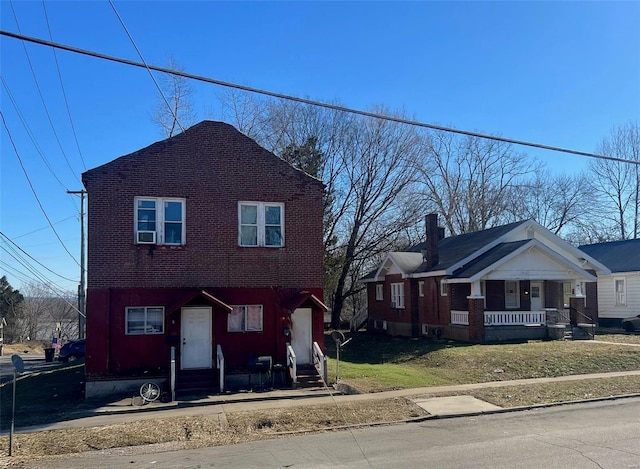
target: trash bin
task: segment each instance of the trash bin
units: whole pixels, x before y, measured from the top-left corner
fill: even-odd
[[[44,348],[45,356],[45,361],[48,362],[53,362],[55,349],[53,348],[46,348],[45,350]]]

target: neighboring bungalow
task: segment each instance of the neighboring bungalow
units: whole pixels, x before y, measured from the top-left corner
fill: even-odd
[[[599,321],[601,326],[620,326],[621,319],[640,314],[640,239],[621,241],[607,242],[581,246],[579,249],[608,267],[612,273],[604,275],[599,275],[597,280],[598,298],[597,304]]]
[[[363,279],[367,286],[369,320],[367,330],[402,336],[434,335],[454,339],[475,342],[552,337],[563,338],[566,329],[582,328],[591,334],[597,322],[595,305],[596,275],[609,274],[607,267],[558,237],[532,219],[476,232],[445,238],[443,229],[438,227],[437,214],[426,216],[426,241],[402,252],[390,252],[380,266]]]
[[[323,328],[323,183],[299,171],[229,125],[221,122],[203,121],[182,133],[83,173],[83,181],[88,194],[88,259],[86,397],[134,389],[147,380],[170,382],[172,392],[188,385],[190,375],[208,386],[223,388],[231,370],[254,370],[270,362],[295,371],[295,364],[311,364],[324,349]]]

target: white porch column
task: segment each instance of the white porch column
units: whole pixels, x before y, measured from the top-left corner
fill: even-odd
[[[584,297],[586,293],[582,291],[582,282],[578,279],[573,279],[572,282],[572,289],[574,293],[570,296],[579,297]]]
[[[479,280],[471,283],[471,285],[470,298],[484,298],[481,288],[481,283]]]

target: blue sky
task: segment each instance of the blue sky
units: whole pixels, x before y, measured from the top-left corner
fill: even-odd
[[[171,54],[187,72],[268,90],[320,100],[337,101],[348,107],[364,109],[381,104],[421,121],[591,152],[614,127],[640,118],[640,2],[161,2],[114,2],[147,63],[164,66]],[[51,48],[25,44],[58,139],[47,117],[21,41],[1,36],[0,40],[2,85],[1,108],[8,130],[1,126],[0,224],[2,233],[51,270],[72,280],[66,280],[29,261],[54,285],[73,292],[77,287],[80,234],[78,197],[66,194],[66,190],[80,190],[80,173],[164,138],[150,117],[158,98],[153,82],[144,70],[58,50],[57,57],[80,152],[71,127]],[[55,42],[138,61],[139,57],[107,1],[78,2],[46,1],[47,24],[42,1],[0,1],[1,29],[49,40],[49,27]],[[586,158],[522,148],[530,155],[545,161],[552,170],[573,174],[585,168]],[[220,118],[217,95],[225,90],[212,85],[194,84],[196,107],[200,118]],[[0,254],[0,270],[16,288],[33,275],[3,250]],[[67,253],[50,228],[21,169],[11,139],[15,145],[44,210],[75,260]],[[9,247],[4,237],[0,246]]]

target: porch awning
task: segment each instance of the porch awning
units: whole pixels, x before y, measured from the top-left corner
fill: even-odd
[[[191,302],[197,298],[201,298],[205,300],[208,304],[214,305],[224,310],[229,314],[233,308],[214,296],[207,292],[203,290],[193,291],[186,294],[179,299],[172,303],[167,309],[168,314],[172,314],[176,311],[180,310],[181,307]]]
[[[283,301],[282,305],[283,309],[289,310],[291,312],[298,308],[310,303],[314,306],[326,312],[330,309],[319,299],[315,295],[310,292],[303,291],[295,296],[284,301]]]

